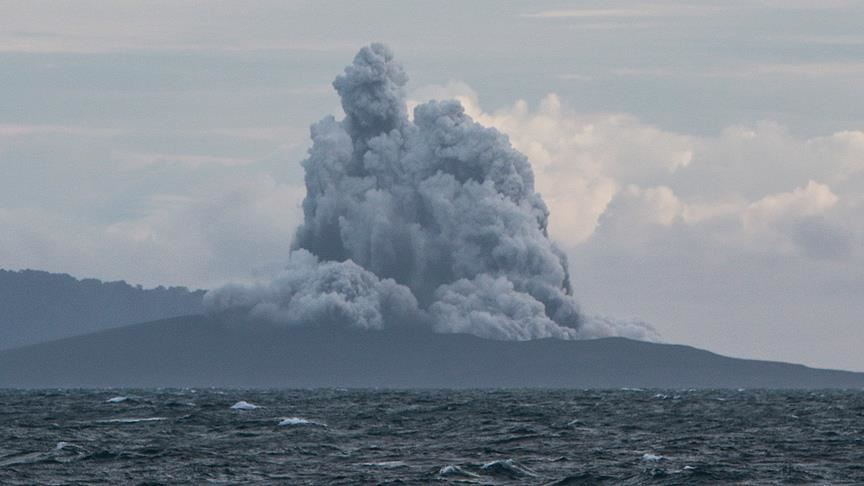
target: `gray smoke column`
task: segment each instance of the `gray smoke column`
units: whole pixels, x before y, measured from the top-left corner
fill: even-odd
[[[283,324],[344,324],[373,329],[399,325],[432,326],[436,331],[467,333],[489,338],[522,340],[549,337],[569,339],[616,335],[650,339],[654,332],[646,325],[582,317],[572,295],[566,257],[547,236],[549,211],[535,188],[532,170],[526,157],[512,148],[506,136],[471,120],[457,101],[432,101],[416,107],[411,121],[403,98],[407,75],[386,46],[375,44],[360,50],[353,62],[333,83],[347,117],[339,122],[331,115],[311,127],[312,146],[304,163],[307,194],[303,202],[304,224],[298,229],[286,269],[270,282],[249,286],[231,285],[209,292],[204,300],[210,312],[247,316]]]

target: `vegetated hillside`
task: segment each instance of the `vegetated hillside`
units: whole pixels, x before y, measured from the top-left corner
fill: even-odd
[[[179,387],[194,386],[286,388],[334,387],[383,388],[737,388],[864,388],[864,373],[815,369],[793,364],[730,358],[687,346],[650,343],[618,338],[572,341],[545,339],[529,341],[495,341],[464,334],[438,334],[406,323],[405,328],[380,331],[357,330],[343,325],[282,327],[253,322],[234,322],[203,316],[187,316],[136,325],[0,352],[0,387]]]
[[[77,335],[123,325],[201,312],[201,302],[204,291],[191,291],[184,287],[158,287],[150,289],[130,285],[125,282],[104,282],[94,279],[77,279],[66,274],[55,274],[42,271],[28,270],[16,271],[0,270],[0,350]]]

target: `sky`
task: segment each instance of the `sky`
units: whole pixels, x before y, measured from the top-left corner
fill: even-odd
[[[551,209],[550,234],[569,255],[574,292],[585,312],[650,322],[667,342],[688,344],[735,356],[799,362],[816,366],[864,370],[864,218],[864,95],[864,1],[595,2],[336,2],[104,1],[46,2],[30,0],[0,4],[0,268],[35,269],[144,284],[207,288],[272,272],[284,265],[305,193],[300,163],[310,145],[308,125],[330,114],[343,116],[331,82],[362,46],[378,41],[387,43],[406,67],[411,105],[431,99],[457,98],[475,120],[500,129],[533,162],[538,189]]]

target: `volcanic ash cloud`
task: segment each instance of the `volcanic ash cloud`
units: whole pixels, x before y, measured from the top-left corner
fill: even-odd
[[[533,171],[526,157],[512,148],[506,136],[471,120],[457,101],[432,101],[415,107],[413,121],[407,115],[404,92],[407,75],[386,46],[375,44],[360,50],[352,64],[333,82],[346,116],[341,122],[330,115],[311,127],[312,146],[303,164],[307,194],[303,202],[304,220],[293,242],[286,269],[271,281],[254,285],[229,285],[209,292],[204,299],[209,312],[269,321],[286,325],[346,325],[369,329],[403,326],[430,326],[438,332],[468,333],[487,338],[523,340],[550,337],[569,339],[616,335],[650,339],[653,333],[649,326],[581,316],[571,290],[566,258],[547,235],[549,211],[534,187]]]

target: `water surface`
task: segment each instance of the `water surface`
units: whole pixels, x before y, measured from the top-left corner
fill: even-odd
[[[682,484],[730,482],[753,484],[812,483],[864,483],[864,391],[745,391],[627,390],[605,391],[556,390],[446,391],[296,390],[123,390],[0,391],[0,484],[172,484],[176,483],[391,484],[443,483],[514,484],[593,484],[606,481],[617,484]],[[242,400],[251,405],[231,408]]]

